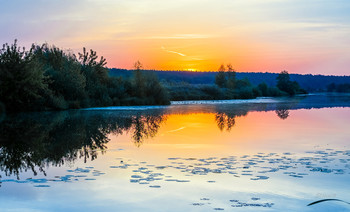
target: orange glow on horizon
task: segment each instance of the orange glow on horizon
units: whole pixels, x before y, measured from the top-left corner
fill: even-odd
[[[92,0],[87,3],[83,1],[61,2],[55,6],[51,4],[43,4],[39,1],[22,2],[20,7],[13,1],[3,1],[3,7],[8,9],[1,14],[3,20],[0,24],[4,30],[0,38],[0,44],[9,43],[17,38],[22,46],[30,47],[33,42],[39,44],[46,42],[63,49],[71,49],[76,53],[81,51],[83,47],[97,51],[98,55],[107,59],[108,67],[115,68],[131,69],[135,61],[141,61],[145,69],[166,70],[181,70],[216,71],[221,64],[232,64],[235,70],[242,72],[280,72],[285,69],[290,73],[308,74],[349,75],[350,58],[349,35],[349,2],[344,0],[317,4],[310,3],[304,4],[288,1],[262,1],[254,0],[248,1],[242,0],[221,2],[192,0],[180,1],[154,1],[148,0],[130,1]],[[28,10],[33,12],[28,16]]]

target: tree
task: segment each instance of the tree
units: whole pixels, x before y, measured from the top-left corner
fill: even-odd
[[[231,64],[228,64],[227,66],[227,70],[226,74],[227,76],[227,80],[226,84],[227,88],[231,89],[235,89],[236,83],[236,73]]]
[[[261,82],[258,86],[259,91],[260,90],[262,96],[269,96],[270,95],[268,91],[268,87],[266,83],[264,81],[262,84]]]
[[[290,81],[290,77],[288,72],[284,70],[277,76],[277,86],[280,90],[285,92],[289,94],[290,95],[295,95],[296,93],[296,84]]]
[[[221,88],[226,87],[227,80],[225,74],[225,70],[226,72],[225,66],[223,64],[219,67],[218,72],[218,73],[215,78],[215,84],[219,86]]]
[[[86,79],[86,91],[87,91],[91,106],[103,106],[112,105],[113,101],[111,97],[108,94],[108,84],[110,83],[109,70],[105,66],[107,63],[105,58],[101,55],[99,62],[98,59],[97,52],[90,49],[90,53],[83,47],[83,53],[79,53],[79,61],[81,65],[81,69]]]
[[[29,52],[17,46],[17,41],[16,39],[12,45],[4,44],[0,52],[0,99],[4,104],[7,111],[20,111],[31,110],[37,107],[41,107],[43,102],[43,94],[47,88],[47,81],[45,76],[43,67],[34,56],[32,49]]]
[[[48,98],[54,102],[61,98],[62,100],[66,102],[65,106],[61,105],[53,104],[52,106],[59,109],[67,109],[69,106],[69,102],[73,107],[77,108],[81,107],[80,102],[81,101],[86,98],[85,85],[86,87],[86,80],[85,76],[81,72],[81,66],[74,55],[67,53],[60,49],[54,46],[51,47],[47,44],[43,44],[42,46],[36,45],[32,45],[33,52],[35,56],[40,62],[44,66],[45,74],[48,78],[50,93]]]
[[[135,93],[136,97],[141,98],[145,97],[145,76],[144,78],[142,71],[141,73],[142,65],[140,61],[138,61],[134,63],[134,83]]]

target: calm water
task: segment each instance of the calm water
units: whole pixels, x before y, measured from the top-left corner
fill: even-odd
[[[337,199],[350,202],[350,96],[338,96],[312,95],[307,97],[279,99],[262,99],[246,101],[185,103],[164,107],[145,107],[115,108],[48,113],[36,113],[7,116],[0,124],[0,211],[214,211],[218,210],[233,211],[350,211],[350,204],[338,201],[328,201],[308,206],[312,202],[324,199]]]

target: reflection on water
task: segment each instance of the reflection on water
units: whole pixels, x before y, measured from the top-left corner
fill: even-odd
[[[166,116],[164,115],[139,115],[135,116],[131,116],[133,117],[131,119],[132,123],[129,128],[132,132],[132,139],[136,146],[140,146],[145,139],[154,137],[157,133],[160,126],[162,122],[166,121]]]
[[[203,111],[204,106],[200,105],[200,107],[178,106],[167,109],[134,112],[132,111],[112,111],[107,112],[91,111],[54,112],[23,114],[10,116],[0,124],[0,169],[6,175],[17,175],[22,171],[31,170],[36,176],[38,171],[45,173],[45,167],[49,165],[60,166],[68,162],[73,162],[78,158],[83,158],[84,162],[96,159],[99,151],[103,154],[106,149],[106,145],[110,140],[107,135],[112,134],[119,135],[126,131],[131,135],[131,139],[138,148],[142,144],[144,140],[156,136],[161,124],[166,122],[168,114],[189,114]],[[266,111],[275,110],[278,117],[284,120],[288,118],[290,110],[305,108],[317,108],[339,106],[350,106],[349,98],[333,96],[328,97],[320,96],[304,98],[306,97],[299,97],[292,99],[287,99],[275,104],[217,105],[205,106],[206,113],[215,113],[215,120],[220,131],[224,130],[229,131],[236,125],[235,118],[245,116],[251,111]]]
[[[56,166],[60,166],[68,162],[73,162],[78,158],[83,158],[84,162],[96,159],[99,151],[103,154],[106,149],[106,144],[110,141],[108,134],[121,134],[125,131],[131,132],[133,141],[138,147],[144,139],[155,136],[161,124],[166,118],[166,116],[156,115],[135,115],[123,116],[119,113],[115,114],[106,113],[84,112],[54,112],[56,113],[28,114],[14,116],[0,124],[0,169],[6,176],[13,175],[17,176],[22,171],[26,171],[31,170],[36,177],[38,171],[45,173],[44,168],[50,165]]]
[[[2,199],[1,192],[8,193],[15,183],[21,191],[25,184],[33,184],[35,188],[57,189],[50,185],[54,182],[84,182],[82,186],[89,185],[101,189],[102,196],[109,192],[106,186],[116,189],[131,188],[125,191],[126,198],[139,188],[148,196],[148,189],[157,190],[165,195],[169,195],[168,189],[182,193],[192,193],[199,188],[207,193],[190,200],[183,210],[193,210],[189,206],[201,210],[218,210],[230,208],[270,208],[284,208],[279,201],[286,203],[287,199],[300,205],[304,205],[330,195],[305,197],[297,185],[307,186],[314,183],[310,190],[324,189],[322,182],[332,182],[336,187],[337,198],[345,198],[342,189],[348,186],[345,180],[350,173],[350,149],[339,149],[326,146],[332,142],[343,144],[350,138],[344,131],[344,122],[334,120],[335,113],[342,117],[350,114],[339,107],[350,107],[350,96],[314,96],[279,99],[272,103],[174,105],[167,107],[143,110],[73,111],[36,113],[9,115],[0,123],[0,186],[0,203]],[[252,149],[260,151],[239,154],[239,148]],[[290,145],[302,149],[303,153],[295,153],[289,149]],[[286,194],[279,193],[279,189],[286,186],[292,190]],[[320,126],[320,116],[324,116],[329,125]],[[325,112],[317,112],[316,108],[335,108]],[[236,188],[235,192],[229,194],[225,193],[230,186]],[[154,211],[167,211],[167,209],[157,210],[152,206],[147,210]],[[108,199],[119,200],[113,193]],[[142,207],[136,204],[133,211],[137,211]],[[118,154],[114,154],[110,149],[118,150]],[[144,143],[152,138],[154,143]],[[155,193],[155,203],[160,194]],[[130,205],[119,210],[129,210]],[[112,205],[104,210],[115,209]],[[115,182],[118,178],[123,186]],[[52,204],[56,199],[47,200]],[[300,199],[308,199],[302,204]],[[299,123],[301,128],[294,128]],[[327,137],[320,141],[320,136]],[[316,145],[324,145],[318,149]],[[310,146],[316,149],[310,151]],[[53,174],[52,168],[57,168]],[[125,205],[126,200],[119,205]],[[336,184],[345,183],[345,186]],[[229,184],[234,181],[234,185]]]
[[[285,109],[278,109],[280,110],[276,110],[276,112],[277,116],[283,120],[288,118],[289,116],[289,110]]]

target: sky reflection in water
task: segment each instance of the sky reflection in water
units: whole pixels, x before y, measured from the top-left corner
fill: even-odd
[[[4,211],[152,211],[192,211],[235,210],[254,211],[259,210],[322,211],[333,210],[344,211],[349,210],[349,205],[341,202],[325,202],[309,206],[305,205],[320,199],[333,198],[349,201],[350,147],[349,149],[350,102],[348,97],[309,96],[305,98],[283,99],[274,103],[266,103],[191,105],[178,105],[162,108],[132,111],[75,111],[55,113],[25,114],[7,118],[0,124],[0,159],[1,175],[0,202]]]

